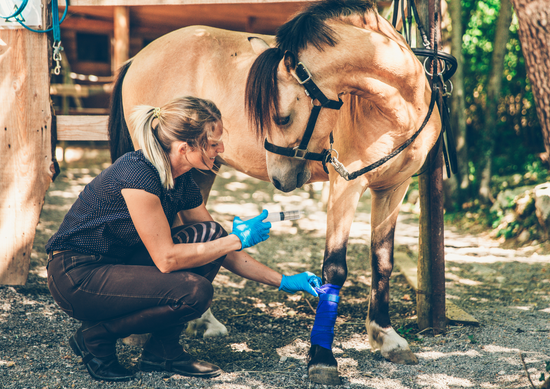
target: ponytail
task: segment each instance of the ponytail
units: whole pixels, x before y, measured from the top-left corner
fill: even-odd
[[[170,162],[168,157],[169,149],[165,150],[159,141],[157,135],[158,129],[162,121],[162,110],[148,105],[140,105],[135,108],[130,117],[130,121],[133,125],[136,142],[146,158],[151,162],[158,171],[162,184],[165,188],[170,189],[174,187],[174,182],[171,169]],[[156,118],[157,122],[155,127],[152,126]]]

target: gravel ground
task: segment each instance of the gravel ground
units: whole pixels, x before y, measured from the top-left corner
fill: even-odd
[[[473,235],[450,226],[446,230],[446,277],[447,297],[480,321],[480,327],[449,325],[445,335],[435,336],[428,331],[420,332],[416,325],[415,294],[398,271],[394,272],[391,284],[391,312],[394,328],[406,338],[419,359],[418,366],[402,366],[386,362],[377,351],[371,351],[364,325],[367,310],[370,281],[369,249],[370,217],[369,200],[365,197],[358,208],[348,247],[349,276],[342,293],[334,347],[344,388],[528,388],[527,369],[534,384],[540,386],[539,378],[550,360],[550,259],[547,242],[514,249],[504,249],[500,243],[482,234]],[[0,388],[229,388],[322,388],[307,381],[305,358],[309,345],[309,334],[314,318],[315,298],[301,294],[289,295],[239,278],[224,270],[215,280],[216,293],[212,307],[213,314],[230,330],[228,337],[204,339],[199,336],[182,335],[181,341],[193,355],[221,366],[225,372],[217,378],[205,380],[160,373],[144,373],[136,371],[141,349],[118,342],[120,362],[137,372],[136,378],[126,383],[95,382],[68,346],[68,337],[80,325],[58,309],[50,295],[44,278],[46,254],[43,247],[84,185],[108,164],[107,150],[68,148],[65,159],[73,161],[62,169],[62,173],[50,187],[38,227],[31,262],[31,272],[26,286],[0,286]],[[317,186],[284,194],[263,183],[229,171],[221,171],[208,205],[217,220],[228,227],[235,213],[241,216],[255,215],[263,206],[272,211],[304,209],[308,216],[296,222],[283,222],[273,226],[271,239],[249,250],[255,258],[287,274],[308,270],[319,273],[324,250],[325,215],[319,200],[321,195]],[[407,203],[400,218],[395,247],[414,258],[418,248],[417,208]],[[519,355],[524,357],[525,369]]]

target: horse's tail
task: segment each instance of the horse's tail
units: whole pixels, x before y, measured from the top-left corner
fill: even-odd
[[[121,156],[126,153],[134,150],[132,140],[124,117],[124,113],[122,97],[122,86],[124,78],[131,64],[131,61],[127,61],[120,69],[111,95],[110,112],[108,126],[108,130],[111,156],[112,163]]]

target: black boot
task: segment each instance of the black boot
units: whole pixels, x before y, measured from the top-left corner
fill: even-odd
[[[151,337],[144,346],[139,367],[143,371],[165,371],[187,376],[205,378],[210,378],[220,375],[222,371],[218,366],[204,361],[197,360],[185,351],[179,342],[179,338],[184,326],[176,326],[164,330],[153,333]]]
[[[163,357],[159,357],[143,349],[141,360],[138,368],[143,371],[163,371],[175,373],[181,375],[202,378],[208,378],[215,377],[221,374],[222,370],[216,365],[203,361],[198,360],[193,357],[184,350],[182,352],[178,357],[167,359]]]
[[[116,343],[116,338],[114,338],[99,324],[95,324],[88,328],[84,323],[68,341],[75,354],[82,357],[82,360],[92,378],[97,380],[114,381],[126,381],[134,378],[134,374],[119,364],[115,351]],[[88,337],[94,339],[97,351],[103,355],[95,355],[90,352],[86,346],[83,335],[83,331],[87,333]]]

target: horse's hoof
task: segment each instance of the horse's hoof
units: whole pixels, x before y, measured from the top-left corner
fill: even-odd
[[[191,337],[195,337],[198,335],[198,331],[197,327],[194,322],[195,321],[190,321],[192,322],[189,322],[187,327],[185,331],[187,336],[193,338]]]
[[[228,331],[226,327],[222,324],[218,322],[218,323],[208,326],[206,331],[204,332],[203,337],[203,338],[214,337],[226,336],[228,335]]]
[[[311,382],[326,385],[341,385],[341,380],[338,373],[337,362],[333,355],[332,351],[317,345],[312,345],[309,352],[308,359],[308,377]]]
[[[394,363],[399,364],[410,365],[414,365],[418,364],[418,359],[414,353],[409,349],[397,349],[389,352],[384,357],[388,360]]]

